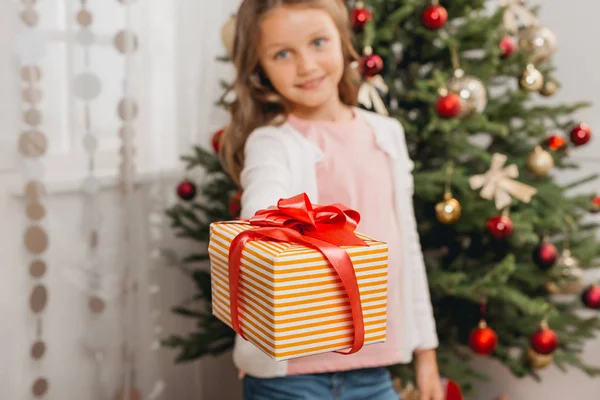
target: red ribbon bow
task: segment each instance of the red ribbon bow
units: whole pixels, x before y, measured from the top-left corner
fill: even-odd
[[[340,278],[349,299],[354,329],[354,339],[350,350],[343,354],[352,354],[361,349],[364,343],[364,323],[357,280],[350,257],[340,246],[367,246],[367,244],[354,233],[360,219],[360,213],[340,204],[333,204],[325,206],[311,205],[307,194],[303,193],[288,199],[280,199],[276,207],[258,211],[253,217],[244,220],[257,227],[240,233],[233,240],[230,247],[229,258],[230,310],[232,328],[243,337],[238,308],[239,301],[238,297],[242,250],[248,241],[269,240],[299,243],[317,249],[330,263]]]

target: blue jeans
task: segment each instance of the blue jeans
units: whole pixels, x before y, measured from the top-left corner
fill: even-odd
[[[246,375],[243,380],[243,400],[398,400],[399,396],[393,387],[390,372],[385,368],[369,368],[342,372],[300,375],[296,375],[274,378],[257,378]]]

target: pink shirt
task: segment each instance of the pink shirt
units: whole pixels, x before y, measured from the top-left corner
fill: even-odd
[[[400,324],[403,319],[401,307],[395,307],[401,301],[400,284],[402,277],[401,234],[395,213],[392,176],[389,160],[387,156],[376,144],[374,134],[370,125],[357,113],[352,121],[334,123],[302,120],[290,115],[289,123],[308,139],[320,147],[324,154],[324,159],[317,166],[318,204],[341,203],[360,212],[361,220],[357,230],[362,233],[387,242],[389,247],[387,327],[386,342],[368,345],[353,355],[343,355],[336,353],[326,353],[294,359],[288,361],[288,375],[329,372],[391,365],[404,362],[400,345],[403,340]]]

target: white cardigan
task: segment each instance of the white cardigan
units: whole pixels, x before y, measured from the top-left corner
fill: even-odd
[[[435,348],[439,344],[431,305],[428,284],[414,215],[412,199],[413,191],[412,162],[408,155],[403,128],[397,120],[356,108],[356,112],[361,114],[372,127],[376,137],[376,143],[390,157],[395,186],[395,205],[403,240],[402,252],[404,259],[403,281],[396,284],[402,285],[403,304],[396,304],[391,307],[403,307],[405,319],[402,346],[403,360],[410,362],[414,350]],[[276,204],[280,198],[287,198],[305,192],[313,203],[319,204],[317,186],[316,165],[323,157],[321,150],[297,131],[289,123],[278,127],[270,126],[261,127],[250,134],[245,147],[245,165],[241,175],[243,191],[241,202],[241,218],[251,217],[257,211]],[[287,375],[287,361],[278,362],[238,335],[236,339],[233,356],[235,365],[242,371],[253,376],[263,378]]]

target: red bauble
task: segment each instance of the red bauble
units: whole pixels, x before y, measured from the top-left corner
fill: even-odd
[[[600,212],[600,195],[596,195],[592,200],[592,206],[591,210],[593,213],[597,213]]]
[[[483,355],[488,355],[494,352],[497,343],[497,334],[491,328],[487,327],[486,323],[482,321],[477,328],[472,331],[469,339],[469,343],[470,347],[475,353]]]
[[[548,137],[547,142],[548,148],[554,151],[558,150],[564,147],[566,143],[564,139],[561,136],[555,135]]]
[[[584,123],[580,123],[571,130],[570,136],[571,140],[574,144],[579,146],[587,143],[590,141],[592,134],[590,127]]]
[[[590,286],[582,293],[581,298],[586,307],[597,310],[600,309],[600,286],[596,284]]]
[[[230,214],[233,218],[235,218],[239,217],[241,209],[241,191],[237,191],[231,198],[229,202],[228,210]]]
[[[531,338],[531,346],[535,352],[544,355],[548,355],[554,352],[557,347],[559,343],[558,338],[554,331],[549,328],[543,325],[537,332],[535,332]]]
[[[552,267],[557,260],[559,255],[557,248],[553,244],[549,243],[543,243],[537,247],[534,253],[534,260],[539,267],[546,269]]]
[[[180,182],[177,187],[177,194],[181,200],[189,201],[191,200],[196,196],[197,190],[196,192],[196,187],[194,183],[186,179]]]
[[[352,11],[351,18],[352,25],[354,29],[362,29],[372,18],[372,13],[368,9],[364,8],[356,8]]]
[[[220,148],[220,141],[224,131],[222,128],[221,130],[217,131],[213,136],[211,142],[213,149],[216,153],[218,153]]]
[[[499,46],[501,50],[502,57],[509,57],[513,54],[516,47],[514,40],[509,36],[505,36],[500,43]]]
[[[463,396],[459,386],[456,382],[452,380],[448,380],[446,386],[446,391],[445,400],[463,400]]]
[[[511,236],[513,232],[513,224],[511,220],[508,216],[497,216],[489,219],[487,223],[487,229],[490,234],[495,238],[499,239],[503,239],[507,238]]]
[[[360,61],[359,67],[362,75],[366,77],[372,77],[380,73],[383,69],[383,60],[379,55],[375,54],[370,54],[372,55],[364,56]]]
[[[457,116],[460,112],[461,105],[461,101],[460,96],[454,93],[450,93],[446,95],[439,97],[436,104],[436,110],[438,114],[442,117],[447,118],[452,118]]]
[[[426,8],[422,16],[423,25],[429,29],[437,30],[443,27],[446,23],[448,19],[448,15],[447,10],[443,7],[439,5],[433,5]]]

